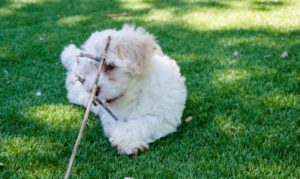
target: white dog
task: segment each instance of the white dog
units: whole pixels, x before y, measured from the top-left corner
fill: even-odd
[[[119,153],[130,155],[135,154],[148,148],[148,144],[175,131],[177,127],[181,124],[181,119],[185,104],[187,94],[185,84],[185,78],[181,76],[179,68],[175,61],[164,55],[152,35],[148,33],[142,28],[136,28],[126,24],[121,30],[107,30],[93,33],[87,41],[79,48],[72,44],[66,47],[61,55],[61,60],[68,71],[66,82],[66,86],[68,93],[68,98],[70,102],[86,107],[89,99],[93,83],[95,79],[98,63],[88,58],[77,57],[81,52],[97,56],[103,55],[108,36],[112,38],[107,53],[107,58],[98,83],[100,88],[97,98],[101,100],[120,120],[116,121],[99,106],[93,106],[91,111],[100,116],[105,134],[109,139],[111,145],[117,147]]]

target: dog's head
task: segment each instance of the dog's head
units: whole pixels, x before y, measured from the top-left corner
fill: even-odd
[[[129,90],[133,88],[137,88],[141,87],[141,83],[146,73],[150,63],[152,57],[156,47],[158,47],[155,41],[154,37],[141,28],[136,28],[132,26],[126,25],[120,30],[112,32],[110,35],[111,36],[111,40],[107,55],[107,58],[103,66],[101,74],[99,81],[100,91],[98,97],[103,100],[107,102],[112,102],[116,99],[120,97],[126,95]],[[102,55],[104,51],[107,42],[108,34],[103,32],[103,38],[98,39],[102,39],[95,44],[98,55]]]

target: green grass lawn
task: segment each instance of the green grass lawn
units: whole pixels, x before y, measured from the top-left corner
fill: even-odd
[[[193,116],[193,121],[184,122],[177,132],[151,145],[150,150],[136,157],[121,156],[110,145],[104,136],[97,117],[93,114],[85,133],[72,174],[74,178],[100,177],[121,178],[125,177],[146,178],[217,178],[221,177],[248,178],[300,178],[300,1],[296,0],[218,0],[203,0],[195,1],[181,0],[155,1],[59,0],[0,0],[0,160],[4,165],[0,170],[0,178],[62,178],[65,172],[84,112],[84,108],[70,104],[66,98],[66,91],[64,87],[65,70],[61,64],[59,57],[63,47],[70,43],[82,44],[93,31],[109,28],[119,28],[125,23],[131,23],[142,26],[155,35],[164,52],[178,61],[183,75],[187,78],[188,96],[184,117]],[[126,13],[127,16],[107,17],[118,13]],[[290,55],[286,58],[280,58],[284,50]],[[42,96],[36,96],[36,91],[42,91]]]

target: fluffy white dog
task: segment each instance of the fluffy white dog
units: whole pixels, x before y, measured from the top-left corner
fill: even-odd
[[[116,122],[112,117],[99,106],[93,106],[91,111],[100,116],[104,131],[112,146],[117,147],[119,153],[130,155],[135,154],[148,148],[148,144],[175,131],[177,127],[181,124],[181,119],[185,104],[187,94],[185,84],[185,78],[181,76],[179,68],[175,61],[164,55],[152,35],[148,33],[142,28],[135,28],[134,26],[126,25],[119,31],[112,29],[93,33],[80,49],[73,44],[66,46],[61,55],[61,61],[68,71],[66,81],[67,95],[70,102],[87,107],[93,83],[95,79],[98,63],[88,58],[84,58],[78,57],[81,52],[97,56],[103,55],[108,36],[111,36],[111,41],[107,54],[107,58],[98,83],[100,88],[97,97],[100,100],[120,119]]]

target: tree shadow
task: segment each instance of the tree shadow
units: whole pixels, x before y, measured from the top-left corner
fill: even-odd
[[[223,2],[221,1],[210,0],[198,1],[185,1],[181,0],[175,1],[169,0],[161,2],[159,1],[153,0],[149,0],[145,2],[147,2],[152,4],[153,6],[153,8],[170,8],[179,7],[184,10],[195,7],[200,8],[228,8],[229,6]]]
[[[268,11],[273,10],[275,9],[283,6],[286,5],[286,2],[282,1],[254,1],[252,4],[252,9],[258,10],[261,11]]]
[[[0,8],[3,7],[4,7],[8,4],[8,0],[1,0],[0,3]]]

